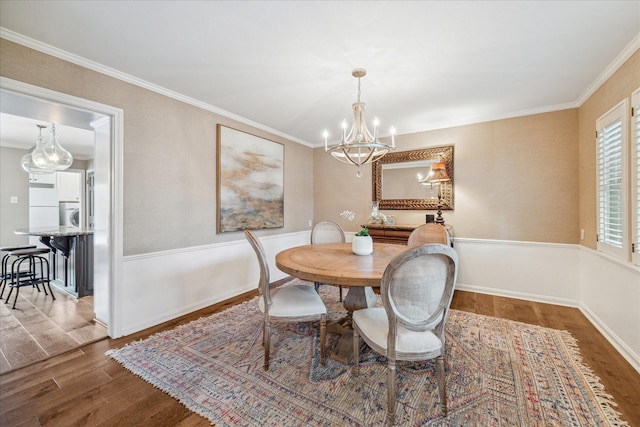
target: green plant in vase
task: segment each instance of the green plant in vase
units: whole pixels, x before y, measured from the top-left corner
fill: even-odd
[[[352,251],[357,255],[370,255],[373,251],[373,242],[371,236],[369,235],[369,231],[367,227],[362,227],[355,235],[352,242]]]
[[[367,227],[363,227],[362,229],[357,232],[356,232],[355,236],[369,236],[369,230]]]

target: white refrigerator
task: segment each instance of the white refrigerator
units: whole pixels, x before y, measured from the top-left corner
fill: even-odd
[[[57,228],[60,223],[59,211],[58,192],[57,188],[51,188],[29,187],[29,224],[30,228],[52,227]],[[31,236],[30,239],[30,244],[35,244],[44,247],[40,242],[38,237]]]

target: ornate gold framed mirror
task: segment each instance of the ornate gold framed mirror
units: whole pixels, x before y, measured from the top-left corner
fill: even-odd
[[[453,210],[454,188],[453,146],[441,146],[409,151],[389,153],[372,164],[372,199],[379,202],[379,209],[402,210],[437,210],[439,185],[441,193],[441,210]],[[429,183],[428,178],[432,165],[444,161],[450,181],[435,183]]]

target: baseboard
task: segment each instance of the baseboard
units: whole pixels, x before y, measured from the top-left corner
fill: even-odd
[[[609,328],[587,307],[580,305],[582,306],[578,307],[585,316],[614,347],[633,367],[640,374],[640,357],[632,351],[632,349],[627,346],[623,340],[622,340]]]
[[[538,302],[571,307],[580,308],[581,304],[577,301],[569,299],[550,296],[512,291],[464,284],[458,282],[456,285],[456,289],[466,291],[492,295]]]
[[[179,309],[163,312],[157,316],[149,316],[144,318],[137,322],[132,322],[123,329],[123,335],[126,336],[180,317],[210,306],[227,300],[257,288],[254,283],[243,288],[234,288],[233,291],[225,294],[218,295],[214,298],[209,298],[201,300],[197,303],[186,306],[180,306]]]
[[[530,301],[538,302],[577,308],[582,312],[589,321],[621,355],[621,356],[631,364],[636,371],[640,373],[640,357],[636,354],[603,322],[587,307],[580,302],[567,299],[557,298],[534,294],[506,291],[498,289],[456,283],[456,290],[466,291]]]

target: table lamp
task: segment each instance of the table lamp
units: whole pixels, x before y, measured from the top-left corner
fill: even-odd
[[[438,192],[438,197],[437,216],[435,222],[436,223],[444,226],[444,220],[442,216],[442,183],[450,181],[450,177],[448,175],[446,170],[446,166],[445,162],[439,162],[432,165],[431,170],[431,174],[432,178],[427,182],[432,183],[439,183]]]

